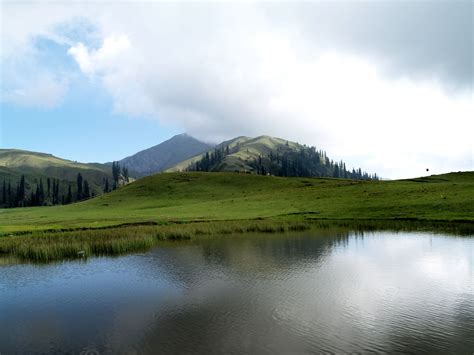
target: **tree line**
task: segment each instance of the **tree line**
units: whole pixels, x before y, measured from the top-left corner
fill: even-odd
[[[223,147],[216,147],[212,153],[206,152],[202,158],[198,161],[188,166],[187,171],[205,171],[207,172],[215,170],[219,168],[219,166],[226,156],[230,154],[230,150],[229,146]]]
[[[361,180],[379,180],[377,174],[370,174],[358,168],[347,169],[346,165],[342,160],[338,162],[329,159],[325,151],[318,150],[314,147],[307,147],[305,146],[301,149],[281,149],[279,148],[275,151],[272,150],[267,156],[260,156],[249,163],[258,174],[265,175],[270,175],[290,177],[326,177],[341,178]]]
[[[94,196],[94,192],[92,192],[88,181],[84,179],[81,173],[77,173],[76,184],[73,194],[73,187],[71,183],[67,183],[67,190],[63,189],[64,181],[63,183],[58,179],[47,178],[44,184],[42,178],[35,184],[27,184],[23,174],[19,181],[15,182],[3,180],[2,188],[0,196],[0,206],[5,208],[24,207],[66,204],[87,199]]]
[[[4,179],[1,186],[0,197],[0,207],[6,208],[25,207],[39,206],[64,205],[88,199],[95,196],[96,192],[92,188],[88,180],[83,177],[81,173],[77,173],[76,179],[76,183],[65,182],[58,179],[48,178],[43,182],[42,177],[38,181],[32,184],[27,183],[23,174],[18,181],[13,181]],[[116,189],[124,184],[129,182],[129,176],[128,169],[120,166],[118,162],[113,162],[112,167],[112,180],[110,184],[108,178],[103,179],[103,192],[106,193]]]
[[[246,163],[252,168],[252,172],[263,175],[271,175],[289,177],[327,177],[342,178],[362,180],[379,180],[377,174],[370,174],[360,169],[347,169],[346,164],[342,161],[336,162],[328,158],[326,152],[312,147],[303,146],[301,149],[291,149],[287,141],[284,147],[279,147],[275,150],[271,150],[268,155],[260,155],[256,158],[250,160]],[[229,146],[222,146],[214,149],[214,151],[205,153],[201,159],[196,162],[189,165],[186,171],[219,171],[221,164],[226,156],[232,153]]]

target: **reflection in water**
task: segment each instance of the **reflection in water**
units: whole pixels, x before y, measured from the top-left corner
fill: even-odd
[[[315,235],[298,234],[284,235],[253,235],[203,239],[197,242],[177,243],[159,247],[149,252],[116,258],[98,258],[83,262],[68,262],[45,265],[4,265],[0,267],[0,353],[34,351],[39,352],[58,351],[67,352],[94,351],[105,353],[249,352],[279,353],[372,351],[389,352],[472,353],[474,346],[474,239],[411,233],[373,233],[361,235],[323,231]]]

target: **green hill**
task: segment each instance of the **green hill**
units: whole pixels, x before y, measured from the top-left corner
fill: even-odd
[[[308,219],[411,219],[433,221],[474,221],[474,172],[463,172],[408,180],[388,181],[369,181],[316,178],[288,178],[247,174],[223,173],[164,173],[143,178],[112,192],[84,202],[63,206],[11,209],[0,210],[0,232],[113,226],[128,223],[158,223],[170,221],[246,220],[259,218]]]
[[[182,162],[169,169],[168,172],[187,171],[230,172],[241,172],[265,175],[300,177],[325,177],[348,178],[363,180],[378,179],[376,174],[371,175],[359,169],[347,169],[344,161],[336,162],[328,158],[325,152],[318,149],[282,139],[268,136],[260,136],[255,138],[243,137],[238,137],[232,140],[221,143],[213,149]]]
[[[46,187],[47,178],[54,179],[60,179],[60,184],[61,194],[66,193],[69,184],[75,187],[77,174],[81,173],[84,179],[88,180],[92,190],[95,194],[100,194],[103,190],[103,179],[107,178],[111,179],[111,171],[110,167],[103,164],[93,163],[80,163],[59,158],[49,154],[28,151],[15,149],[0,149],[0,183],[11,181],[12,186],[15,186],[23,174],[26,180],[27,188],[35,187],[41,178]]]
[[[295,149],[304,148],[301,145],[278,138],[267,136],[261,136],[254,138],[241,136],[221,143],[215,148],[220,149],[224,149],[229,146],[230,154],[226,155],[222,163],[215,167],[215,171],[227,172],[244,171],[254,171],[254,167],[249,164],[260,156],[267,156],[271,151]],[[192,165],[200,160],[205,156],[206,152],[183,161],[168,169],[167,172],[175,172],[184,171]],[[206,151],[211,154],[215,149]]]

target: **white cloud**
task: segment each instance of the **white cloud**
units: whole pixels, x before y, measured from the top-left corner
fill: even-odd
[[[32,36],[42,34],[70,44],[68,52],[85,75],[94,80],[99,80],[114,100],[114,110],[134,116],[153,118],[175,125],[200,138],[217,141],[239,135],[271,134],[313,145],[326,149],[329,155],[388,177],[401,177],[422,174],[427,167],[433,172],[473,169],[471,137],[473,112],[472,89],[466,86],[455,92],[447,92],[444,80],[452,65],[447,65],[436,75],[437,62],[426,62],[430,75],[426,74],[421,63],[413,64],[416,58],[410,57],[411,45],[404,50],[399,43],[408,34],[401,30],[391,31],[381,28],[382,35],[376,37],[364,23],[332,27],[326,18],[325,6],[311,8],[305,12],[291,5],[215,4],[121,3],[104,6],[100,4],[81,6],[44,5],[37,7],[24,6],[17,10],[18,20],[9,23],[16,28],[20,18],[30,19],[33,23],[7,39],[9,51]],[[73,22],[80,16],[96,26],[99,45],[75,41],[54,30],[55,24]],[[355,32],[359,44],[367,33],[367,46],[353,46],[350,39]],[[385,36],[397,44],[395,53],[385,44],[379,45]],[[437,53],[436,42],[433,38],[426,53]],[[399,27],[404,24],[393,19],[386,12],[382,15]],[[387,67],[395,67],[398,74],[387,77]],[[419,51],[413,55],[426,61],[428,56]],[[374,56],[370,45],[381,47]],[[390,54],[391,58],[380,56],[383,50]],[[429,39],[429,33],[417,38]],[[459,80],[457,71],[451,80]],[[422,49],[425,42],[420,42],[417,49]]]
[[[79,42],[68,50],[68,54],[74,57],[80,68],[87,75],[91,76],[97,73],[110,71],[115,63],[117,65],[117,56],[122,52],[130,47],[130,42],[126,36],[120,36],[118,37],[108,37],[103,40],[103,44],[98,50],[90,52],[84,44]]]

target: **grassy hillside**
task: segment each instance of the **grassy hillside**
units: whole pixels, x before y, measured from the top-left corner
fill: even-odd
[[[474,172],[462,172],[408,180],[388,181],[357,181],[338,179],[287,178],[231,173],[167,173],[146,177],[108,194],[74,205],[0,210],[0,233],[35,230],[110,226],[128,223],[204,220],[244,220],[260,218],[302,219],[412,219],[434,221],[474,221]]]
[[[268,136],[261,136],[254,138],[241,136],[228,141],[223,142],[217,146],[219,148],[229,146],[231,153],[225,157],[223,163],[219,166],[218,170],[222,172],[249,171],[253,171],[253,167],[249,166],[249,161],[257,159],[260,156],[267,156],[271,151],[293,149],[302,148],[302,146],[293,142],[288,142],[288,146],[286,145],[287,141],[282,139]],[[203,153],[181,162],[166,171],[169,172],[175,172],[184,171],[193,163],[200,160],[204,155],[206,153]],[[214,150],[210,150],[207,152],[211,152]]]
[[[21,175],[25,175],[27,185],[35,185],[41,178],[45,184],[47,177],[61,180],[62,193],[65,193],[68,183],[74,185],[78,173],[82,174],[84,178],[88,180],[93,190],[97,193],[102,192],[102,182],[105,177],[111,178],[111,174],[110,167],[100,164],[92,163],[88,164],[71,161],[59,158],[49,154],[13,149],[0,149],[0,182],[7,181],[11,181],[13,185],[20,179]]]
[[[235,172],[256,173],[262,175],[269,175],[285,177],[328,177],[363,180],[378,180],[377,175],[368,173],[359,168],[348,168],[343,161],[335,161],[329,158],[324,151],[282,139],[268,136],[260,136],[256,138],[240,137],[220,144],[212,150],[182,162],[167,171],[172,172],[182,171],[209,172]]]

